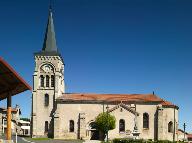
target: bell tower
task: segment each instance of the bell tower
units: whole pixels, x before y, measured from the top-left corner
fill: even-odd
[[[32,137],[38,137],[53,136],[53,115],[56,108],[56,106],[55,99],[58,97],[63,96],[61,95],[65,92],[64,71],[64,63],[63,59],[59,53],[57,47],[55,35],[52,11],[50,7],[47,25],[44,40],[43,47],[41,51],[34,54],[35,60],[35,68],[33,76],[33,83],[32,104],[32,123],[31,132]]]

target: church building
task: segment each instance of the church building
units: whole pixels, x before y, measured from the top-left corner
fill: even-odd
[[[56,139],[93,139],[95,140],[100,139],[101,135],[99,131],[94,127],[96,117],[103,111],[115,116],[116,120],[116,128],[109,131],[109,139],[118,138],[134,138],[158,140],[176,140],[176,132],[178,128],[178,106],[162,99],[153,93],[151,94],[99,94],[77,93],[65,93],[65,81],[64,74],[65,66],[64,61],[61,55],[58,51],[55,35],[52,12],[50,8],[43,46],[42,50],[34,54],[35,60],[35,68],[33,76],[32,111],[32,122],[31,133],[32,137],[52,137]]]

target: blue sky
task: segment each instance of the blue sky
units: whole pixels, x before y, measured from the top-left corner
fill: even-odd
[[[192,125],[191,121],[192,117],[191,111],[192,77],[192,5],[192,0],[179,1],[175,0],[144,0],[90,0],[55,0],[54,5],[54,21],[58,48],[64,59],[65,63],[65,72],[66,92],[73,92],[106,93],[151,93],[154,91],[158,96],[174,103],[180,107],[179,117],[180,129],[185,121],[190,132]],[[0,54],[32,87],[32,76],[34,69],[34,58],[33,53],[41,50],[45,31],[48,13],[48,0],[0,0]],[[17,103],[22,107],[22,117],[29,117],[31,110],[31,93],[28,91],[13,97],[13,107]],[[1,102],[1,106],[6,106],[5,101]]]

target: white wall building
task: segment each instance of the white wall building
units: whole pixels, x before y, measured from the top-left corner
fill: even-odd
[[[13,135],[16,131],[17,125],[17,124],[20,119],[21,110],[20,109],[18,105],[17,104],[15,108],[12,108],[11,114],[12,116],[11,127]],[[5,133],[7,128],[7,109],[2,107],[0,109],[0,133]]]
[[[20,120],[18,124],[20,127],[22,131],[21,130],[20,135],[29,136],[30,136],[30,122],[28,121]]]

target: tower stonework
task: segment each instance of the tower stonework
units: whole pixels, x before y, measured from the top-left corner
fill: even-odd
[[[54,116],[56,108],[56,98],[60,97],[65,92],[64,73],[64,64],[63,60],[61,56],[58,52],[56,43],[52,13],[50,9],[47,27],[45,35],[43,47],[41,51],[37,53],[33,54],[35,55],[35,70],[33,76],[33,88],[32,109],[32,128],[31,132],[32,137],[43,137],[47,136],[52,137],[54,132],[53,130],[54,126]]]

